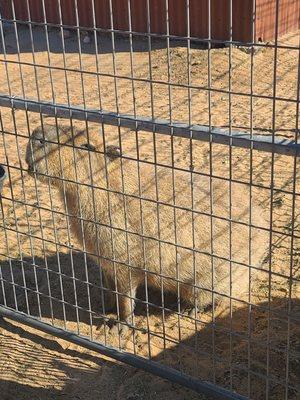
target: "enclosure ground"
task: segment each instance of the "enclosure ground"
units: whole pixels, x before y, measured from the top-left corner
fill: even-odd
[[[196,394],[188,390],[144,372],[114,361],[90,351],[30,328],[6,320],[0,324],[0,369],[1,377],[0,381],[1,399],[6,400],[70,399],[90,400],[95,399],[104,400],[108,399],[115,400],[123,399],[130,400],[167,399],[184,400],[205,399],[205,397]]]
[[[59,326],[64,326],[62,312],[66,312],[67,328],[100,341],[155,360],[245,394],[250,390],[253,399],[264,399],[266,388],[267,360],[269,360],[269,396],[275,400],[284,398],[286,376],[292,386],[296,386],[299,373],[299,263],[300,259],[299,176],[295,182],[296,196],[292,195],[294,179],[294,158],[274,155],[274,177],[271,256],[266,254],[259,277],[251,283],[250,306],[237,301],[230,304],[231,316],[221,306],[214,312],[215,326],[211,325],[212,311],[207,309],[196,324],[185,316],[178,318],[175,311],[167,313],[165,322],[166,336],[163,341],[161,313],[150,307],[149,328],[153,335],[144,334],[147,315],[144,305],[138,303],[135,324],[141,330],[122,343],[99,326],[99,319],[81,311],[78,325],[74,308],[63,309],[61,302],[61,284],[68,303],[74,304],[74,286],[71,277],[73,268],[77,279],[85,280],[84,259],[78,243],[68,232],[64,209],[57,192],[45,184],[37,183],[26,173],[25,150],[30,132],[41,122],[38,114],[0,108],[3,133],[0,144],[0,162],[9,165],[9,179],[3,190],[3,224],[0,231],[0,260],[4,279],[29,287],[28,292],[18,287],[14,293],[11,284],[4,284],[7,305],[13,307],[16,297],[21,311],[27,311]],[[9,29],[6,34],[6,55],[1,52],[0,75],[0,93],[67,104],[77,105],[143,116],[170,119],[170,110],[173,120],[249,131],[270,136],[274,128],[278,137],[293,139],[296,133],[296,97],[299,50],[278,50],[276,105],[266,97],[274,94],[274,48],[263,48],[252,56],[245,48],[232,48],[232,65],[231,88],[235,93],[230,97],[225,93],[230,84],[228,72],[230,49],[211,49],[210,58],[207,50],[193,45],[190,54],[190,70],[187,61],[187,50],[183,44],[172,45],[169,55],[164,41],[154,41],[151,56],[152,73],[149,72],[148,41],[134,39],[133,74],[139,80],[131,84],[129,40],[117,37],[115,59],[112,53],[112,44],[109,36],[99,37],[99,54],[96,58],[94,41],[81,47],[83,59],[79,60],[77,36],[73,33],[66,41],[66,57],[62,55],[59,31],[49,31],[51,51],[49,60],[43,29],[34,30],[35,55],[33,60],[29,31],[23,27],[19,32],[21,67],[15,62],[19,61],[15,36]],[[6,399],[52,398],[81,399],[188,399],[199,398],[190,392],[154,377],[13,323],[3,322],[1,326],[0,389]],[[140,161],[157,162],[169,172],[171,165],[194,173],[195,179],[212,172],[216,181],[230,176],[244,186],[252,181],[252,199],[260,203],[267,216],[265,228],[270,226],[270,191],[272,154],[240,149],[213,144],[211,154],[209,144],[194,141],[192,158],[189,140],[144,132],[136,132],[89,123],[88,128],[104,135],[107,144],[118,144],[121,139],[124,156],[136,158],[138,148]],[[98,268],[89,260],[89,280],[96,285],[91,288],[92,312],[99,313],[100,305]],[[79,282],[76,287],[81,307],[87,309],[87,287]],[[46,267],[50,270],[51,295],[56,298],[55,315],[51,315],[48,294]],[[280,41],[286,44],[298,46],[299,32],[294,32]],[[294,241],[291,242],[291,214],[295,208]],[[168,86],[164,84],[168,79],[177,86],[172,88],[170,103]],[[224,198],[228,199],[229,182],[224,180]],[[209,70],[213,92],[207,92]],[[289,399],[296,399],[298,394],[290,388]],[[92,73],[98,70],[103,74],[99,81]],[[40,306],[35,291],[37,287],[42,296]],[[253,85],[251,89],[251,63],[253,63]],[[119,79],[114,80],[114,62]],[[76,126],[86,127],[84,123],[73,121]],[[71,69],[65,77],[64,65]],[[249,203],[250,193],[242,201]],[[61,281],[58,276],[58,271],[64,274]],[[194,86],[190,91],[187,87],[188,82]],[[137,101],[134,109],[133,92]],[[210,154],[213,168],[210,172]],[[146,82],[151,76],[154,83]],[[168,58],[172,67],[168,71]],[[255,95],[251,103],[250,92]],[[54,67],[50,74],[49,63]],[[45,122],[55,122],[50,117]],[[229,120],[231,102],[231,125]]]

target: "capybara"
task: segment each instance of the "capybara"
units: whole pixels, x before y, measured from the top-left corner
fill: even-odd
[[[120,319],[130,324],[137,288],[142,284],[176,294],[180,299],[179,304],[196,305],[198,310],[205,308],[213,303],[230,297],[239,298],[240,294],[249,290],[249,277],[258,270],[268,247],[266,223],[263,208],[252,198],[252,220],[251,241],[249,234],[249,208],[250,198],[248,185],[232,182],[230,197],[228,180],[171,168],[154,165],[149,162],[135,160],[120,153],[119,148],[109,147],[102,150],[99,132],[88,132],[65,126],[44,125],[33,130],[27,148],[26,159],[29,171],[41,181],[48,182],[58,188],[66,204],[72,230],[86,250],[101,267],[117,299]],[[253,268],[248,268],[250,261]]]

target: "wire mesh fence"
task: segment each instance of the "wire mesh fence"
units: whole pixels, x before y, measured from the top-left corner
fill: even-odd
[[[194,1],[183,0],[185,35],[174,35],[173,7],[180,7],[176,2],[146,0],[141,2],[146,25],[146,32],[135,31],[136,2],[130,1],[71,1],[68,8],[63,0],[33,2],[10,0],[0,11],[0,85],[1,162],[7,173],[1,196],[0,289],[0,314],[61,337],[218,398],[295,399],[299,396],[298,370],[299,358],[299,183],[297,174],[299,149],[299,31],[294,30],[282,37],[280,22],[286,14],[286,2],[278,0],[269,3],[274,15],[274,39],[269,42],[257,42],[255,31],[255,0],[248,9],[252,40],[245,43],[233,39],[234,1],[226,1],[225,38],[214,37],[213,0],[199,2],[198,10],[207,23],[206,37],[194,37],[190,31]],[[98,25],[99,13],[104,5],[108,11],[109,26]],[[164,23],[159,33],[152,28],[158,12]],[[121,13],[125,27],[115,27]],[[87,9],[90,16],[89,22],[81,23]],[[69,22],[67,11],[72,9],[73,23]],[[300,13],[296,1],[293,10]]]

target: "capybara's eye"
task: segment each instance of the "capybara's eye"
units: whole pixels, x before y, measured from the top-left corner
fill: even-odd
[[[38,137],[34,137],[34,142],[36,142],[42,145],[44,145],[45,141],[44,137],[40,136]]]

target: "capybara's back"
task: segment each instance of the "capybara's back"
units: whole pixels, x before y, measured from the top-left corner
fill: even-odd
[[[164,288],[177,292],[178,283],[183,297],[193,304],[193,285],[198,293],[198,306],[205,307],[212,303],[212,297],[219,300],[223,297],[217,294],[240,298],[242,294],[249,290],[249,264],[253,267],[250,271],[251,278],[255,276],[267,251],[268,244],[267,216],[255,198],[250,198],[249,188],[246,184],[229,182],[221,178],[212,178],[199,174],[165,168],[155,168],[151,165],[140,163],[139,168],[135,162],[125,159],[119,159],[109,163],[109,188],[114,192],[122,192],[122,173],[123,171],[124,192],[131,196],[109,195],[114,198],[119,197],[119,205],[113,207],[113,224],[122,230],[120,242],[126,243],[124,232],[129,231],[129,252],[137,268],[144,268],[152,273],[148,274],[148,283],[160,287],[162,274]],[[121,257],[124,263],[126,259],[126,250]],[[251,230],[249,226],[250,221],[250,201],[251,203]]]

